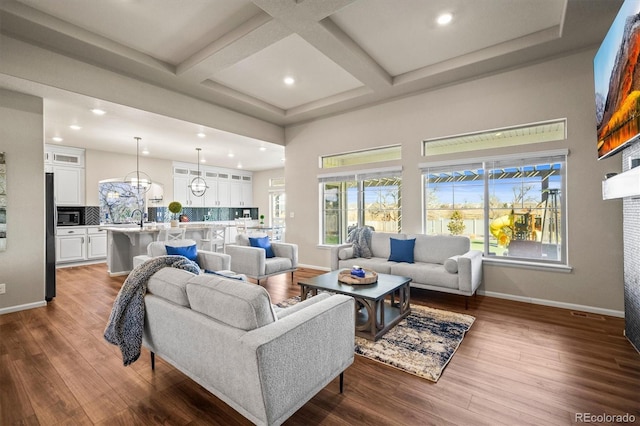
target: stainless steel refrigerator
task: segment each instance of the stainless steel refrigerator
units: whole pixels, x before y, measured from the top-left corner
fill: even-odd
[[[45,269],[46,275],[45,300],[50,303],[56,295],[56,231],[57,221],[56,219],[57,211],[54,194],[54,173],[45,173],[45,202],[46,208],[45,212],[46,216],[46,251],[45,260],[46,264]]]

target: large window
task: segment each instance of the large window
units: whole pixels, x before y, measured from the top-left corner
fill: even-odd
[[[361,226],[368,226],[378,231],[391,232],[399,232],[401,228],[401,170],[383,170],[363,172],[356,174],[319,177],[322,200],[321,239],[321,244],[339,244],[346,241],[349,233],[352,229]]]
[[[424,188],[425,212],[425,230],[426,234],[466,235],[471,238],[472,248],[482,250],[487,257],[534,262],[566,264],[565,185],[566,150],[489,159],[471,163],[451,165],[441,164],[422,164]]]

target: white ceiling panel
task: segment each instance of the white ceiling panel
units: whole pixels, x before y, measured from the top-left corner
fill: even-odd
[[[164,0],[101,0],[97,1],[79,0],[20,0],[20,2],[50,15],[168,63],[175,65],[181,62],[261,11],[248,0],[190,0],[186,1]]]
[[[211,80],[285,110],[357,88],[363,84],[353,77],[299,36],[294,34],[275,43],[255,54],[212,76]],[[289,87],[283,80],[287,75],[295,78],[295,83]]]
[[[209,165],[230,168],[242,168],[255,171],[283,166],[284,147],[262,141],[151,113],[136,109],[77,95],[57,97],[48,96],[44,103],[46,143],[134,155],[136,148],[134,137],[141,137],[140,150],[147,149],[149,157],[195,163],[197,158],[196,147],[202,148],[201,157]],[[96,106],[107,112],[100,117],[89,111]],[[62,137],[62,142],[53,141],[52,137]],[[78,131],[69,127],[74,124],[81,127]],[[199,137],[197,133],[203,133],[206,137]]]
[[[367,0],[353,3],[333,15],[331,19],[389,73],[395,76],[513,40],[559,26],[562,20],[565,6],[565,0],[458,0],[404,0],[400,2],[384,0]],[[436,22],[437,17],[444,12],[452,13],[453,20],[448,26],[439,26]]]

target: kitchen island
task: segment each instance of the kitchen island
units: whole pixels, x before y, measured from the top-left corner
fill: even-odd
[[[161,230],[170,228],[168,224],[161,224],[145,223],[143,227],[133,224],[120,224],[116,225],[108,224],[102,224],[99,228],[107,231],[107,265],[110,276],[127,275],[133,268],[133,257],[147,254],[147,247],[150,242],[157,241]],[[199,244],[201,239],[205,238],[208,228],[212,226],[226,226],[225,243],[235,241],[236,230],[234,222],[191,222],[179,224],[181,228],[185,228],[185,238],[194,240]]]

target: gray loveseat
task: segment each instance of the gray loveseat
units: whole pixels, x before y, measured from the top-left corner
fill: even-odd
[[[434,290],[469,296],[474,294],[481,282],[482,276],[482,251],[470,250],[470,241],[467,236],[413,235],[376,232],[371,233],[371,250],[373,257],[369,258],[353,258],[353,244],[345,244],[332,247],[331,252],[331,270],[350,268],[355,265],[381,273],[410,277],[412,287]],[[390,244],[391,238],[403,240],[415,238],[414,263],[388,261],[391,253]]]
[[[250,283],[208,274],[195,275],[183,270],[164,267],[149,279],[145,300],[145,317],[143,345],[151,351],[153,368],[156,354],[171,364],[254,423],[261,425],[278,425],[282,423],[335,378],[339,376],[341,388],[343,371],[354,361],[354,300],[347,296],[322,294],[285,309],[276,308],[271,305],[269,295],[264,288]]]

